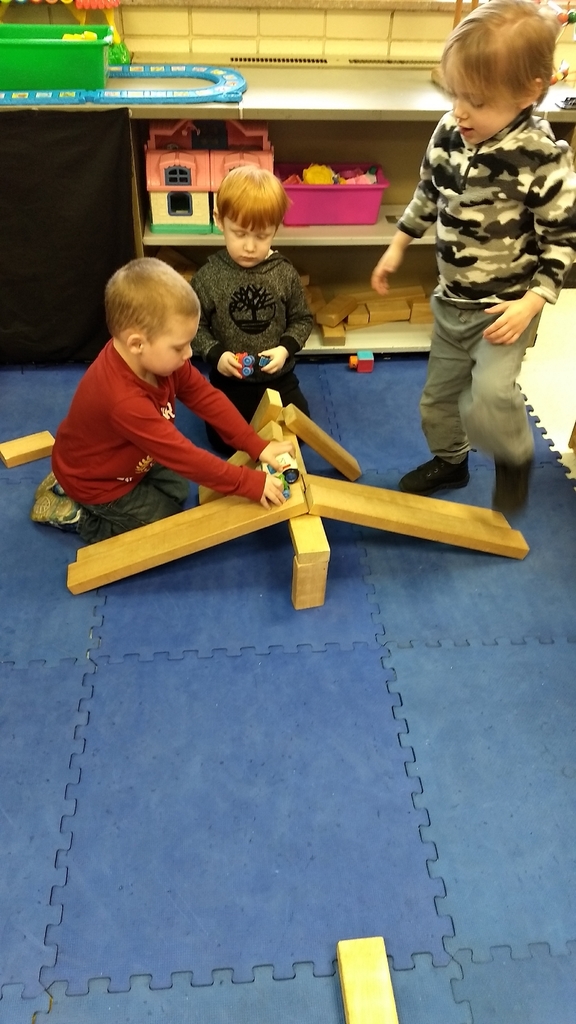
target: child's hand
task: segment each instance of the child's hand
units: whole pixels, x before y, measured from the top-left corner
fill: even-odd
[[[399,228],[393,237],[392,241],[375,267],[371,277],[371,286],[379,295],[385,295],[389,289],[388,276],[396,272],[402,263],[406,249],[413,239]]]
[[[280,480],[276,477],[268,473],[264,473],[265,481],[263,493],[259,503],[266,509],[270,508],[270,504],[278,506],[284,503],[285,499],[283,492],[283,486]]]
[[[266,446],[260,454],[259,460],[271,465],[275,470],[282,471],[282,466],[278,461],[276,456],[287,453],[294,457],[294,448],[292,442],[288,441],[272,441]]]
[[[234,353],[226,350],[221,356],[217,364],[217,368],[218,372],[227,377],[235,377],[242,380],[241,366]]]
[[[284,346],[281,345],[259,353],[260,356],[268,357],[270,361],[266,366],[262,367],[262,372],[268,374],[274,373],[282,369],[289,354],[287,349]]]
[[[522,299],[500,303],[484,310],[488,314],[502,314],[483,332],[483,337],[490,343],[496,345],[510,345],[516,342],[529,325],[531,321],[544,306],[545,300],[529,290]]]

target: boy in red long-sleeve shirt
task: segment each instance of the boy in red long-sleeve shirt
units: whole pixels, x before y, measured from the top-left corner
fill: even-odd
[[[174,270],[155,258],[136,259],[117,271],[107,284],[105,295],[106,319],[112,337],[81,379],[67,416],[58,429],[52,454],[52,473],[38,486],[31,515],[33,521],[76,532],[89,544],[180,512],[189,492],[189,479],[225,494],[237,494],[259,502],[266,508],[283,503],[282,483],[271,474],[232,465],[196,446],[175,427],[176,397],[203,420],[213,425],[233,448],[245,451],[255,461],[260,459],[279,469],[277,455],[293,451],[290,442],[264,442],[222,393],[210,385],[191,363],[191,343],[197,331],[200,309],[196,294]]]

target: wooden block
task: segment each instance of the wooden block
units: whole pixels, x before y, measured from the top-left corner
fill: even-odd
[[[254,430],[258,432],[268,423],[272,421],[278,421],[282,413],[282,401],[279,393],[273,389],[266,389],[258,406],[252,418],[251,423]]]
[[[326,305],[326,300],[320,288],[316,286],[311,286],[304,289],[307,304],[310,312],[314,315],[319,310]]]
[[[349,480],[357,480],[361,475],[361,470],[357,460],[307,416],[292,404],[284,409],[284,421],[289,430],[293,431],[301,440],[305,442],[340,472]]]
[[[174,269],[190,283],[197,270],[197,265],[175,250],[170,247],[163,247],[158,250],[156,257],[166,263]]]
[[[10,468],[46,457],[51,454],[55,439],[49,431],[43,431],[0,443],[0,457],[5,466]]]
[[[325,599],[328,565],[328,561],[309,563],[301,563],[298,558],[294,555],[291,596],[293,605],[296,610],[301,610],[316,607],[320,607],[325,603]]]
[[[383,299],[387,300],[392,299],[405,299],[409,301],[425,298],[425,293],[423,287],[418,284],[413,285],[390,287],[383,297],[372,288],[362,289],[346,289],[344,294],[349,295],[353,295],[359,303],[366,303]]]
[[[571,434],[568,444],[571,449],[576,453],[576,422]]]
[[[282,505],[266,510],[258,503],[236,496],[228,496],[98,543],[78,549],[75,563],[69,564],[67,584],[72,594],[79,594],[148,569],[256,531],[305,513],[307,506],[301,481],[291,486],[291,497]]]
[[[404,299],[380,299],[367,304],[370,320],[370,325],[391,322],[409,320],[411,312],[409,303]]]
[[[346,296],[338,295],[316,313],[316,319],[318,323],[330,327],[334,327],[338,324],[355,309],[358,304],[354,296]]]
[[[358,326],[366,326],[369,322],[369,313],[366,304],[360,304],[353,312],[348,315],[346,322],[347,328]]]
[[[501,513],[476,507],[389,490],[307,475],[306,495],[309,509],[312,514],[373,528],[519,559],[523,559],[530,549],[521,533],[511,528]]]
[[[330,557],[330,548],[322,521],[319,517],[306,514],[302,516],[292,518],[289,522],[289,529],[296,557],[301,565],[319,562],[328,562]]]
[[[339,973],[346,1024],[399,1024],[384,940],[380,937],[344,940],[337,943],[337,953]]]
[[[258,431],[260,437],[268,442],[274,440],[283,440],[283,433],[281,424],[271,420]],[[200,505],[206,504],[207,502],[221,498],[223,495],[219,492],[207,487],[203,485],[199,485],[198,492],[198,501]],[[238,451],[228,458],[227,462],[236,466],[250,466],[250,468],[256,468],[255,464],[246,452]]]
[[[429,300],[416,300],[412,305],[410,320],[411,323],[422,324],[432,323],[434,319]]]
[[[305,273],[300,273],[299,276],[300,281],[303,287],[308,287],[310,284],[310,275]]]
[[[346,342],[346,330],[343,323],[340,323],[334,327],[330,327],[325,325],[321,325],[323,339],[323,344],[334,346],[344,346]]]

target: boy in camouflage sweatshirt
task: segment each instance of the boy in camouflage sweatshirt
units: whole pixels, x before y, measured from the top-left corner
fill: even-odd
[[[271,387],[279,392],[284,405],[292,403],[308,415],[309,409],[294,372],[295,356],[309,337],[313,323],[298,274],[288,259],[269,248],[288,207],[289,200],[281,183],[271,172],[254,166],[243,166],[231,170],[224,179],[217,193],[214,217],[223,234],[226,248],[210,257],[194,276],[194,287],[201,304],[201,319],[193,350],[211,364],[210,383],[226,394],[246,420],[250,421],[266,388]],[[224,454],[232,452],[213,427],[206,424],[208,439],[215,449]],[[245,368],[237,357],[241,352],[253,357],[252,364]]]
[[[388,290],[388,275],[397,271],[409,243],[435,224],[439,281],[431,300],[434,320],[427,379],[420,403],[422,426],[433,458],[400,479],[400,490],[427,495],[443,488],[464,487],[468,482],[468,450],[478,448],[493,456],[495,463],[494,509],[512,513],[525,505],[533,456],[533,438],[517,378],[538,317],[546,302],[555,303],[576,252],[576,181],[572,154],[565,143],[555,141],[548,122],[534,116],[531,108],[545,96],[551,76],[558,24],[550,9],[528,0],[491,0],[468,15],[447,39],[442,60],[443,77],[452,99],[452,107],[435,129],[421,167],[421,180],[390,245],[373,272],[372,285],[382,295]]]

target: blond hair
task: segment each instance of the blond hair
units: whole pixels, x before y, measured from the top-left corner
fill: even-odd
[[[502,92],[518,100],[534,92],[536,78],[541,80],[543,86],[536,102],[540,102],[547,93],[553,69],[556,40],[560,27],[554,14],[545,4],[539,5],[532,0],[489,0],[470,13],[451,33],[445,45],[441,63],[444,80],[450,91],[461,92],[487,100]]]
[[[261,231],[272,226],[278,228],[286,214],[290,201],[279,179],[269,171],[254,165],[245,165],[230,170],[221,183],[216,196],[217,211],[221,219],[227,218],[247,229]]]
[[[105,294],[105,310],[108,329],[114,338],[126,331],[142,331],[151,341],[165,328],[170,316],[199,317],[200,305],[195,291],[173,268],[157,258],[141,258],[133,260],[115,272],[106,285]]]

